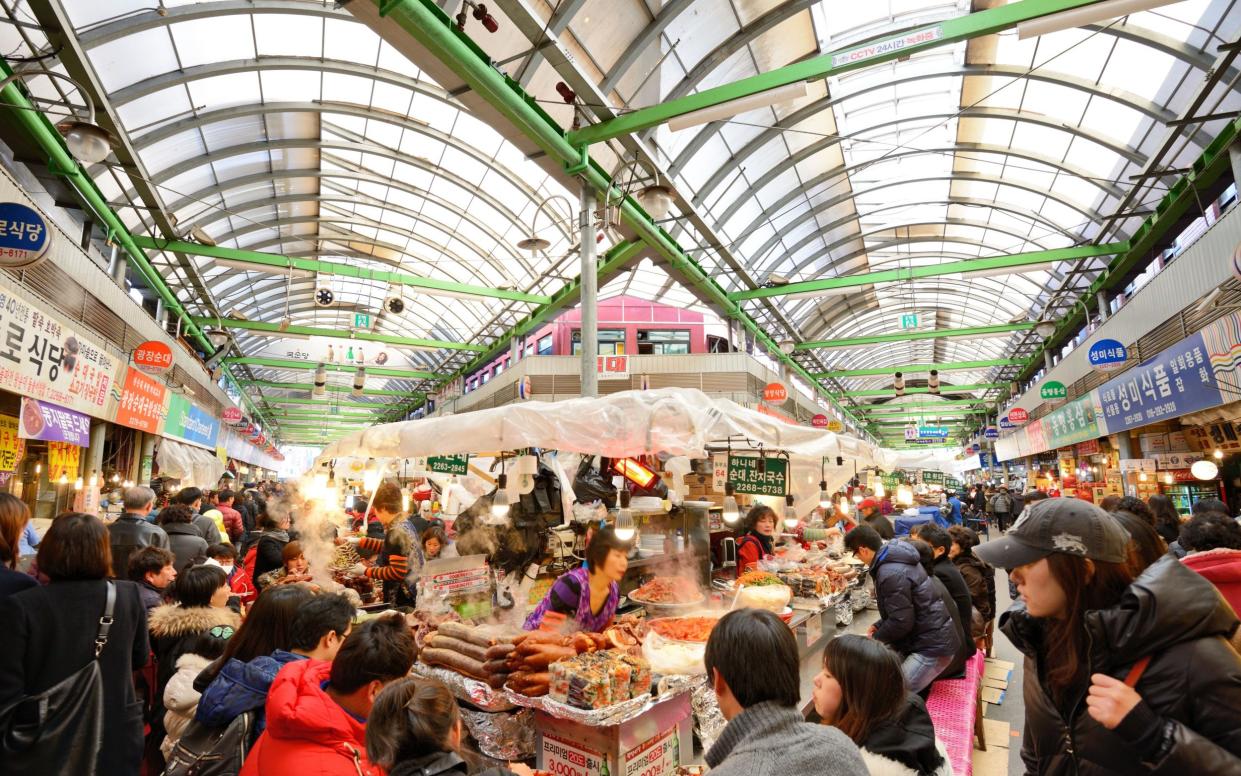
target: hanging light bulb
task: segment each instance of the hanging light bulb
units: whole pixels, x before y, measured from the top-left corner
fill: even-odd
[[[735,488],[731,481],[725,482],[725,495],[722,508],[722,519],[728,525],[734,525],[740,520],[740,510],[735,495]]]
[[[40,474],[42,470],[42,467],[41,462],[37,462],[35,467],[35,471],[36,475]]]
[[[497,479],[497,489],[493,496],[491,508],[491,516],[496,520],[502,522],[507,522],[511,507],[510,499],[506,490],[507,486],[507,474],[501,473]]]
[[[67,477],[67,473],[63,472],[62,473],[58,480],[58,484],[63,485],[67,485],[69,481]]]
[[[411,496],[409,490],[403,490],[402,495],[402,511],[407,514],[410,510],[411,504]]]
[[[78,491],[82,490],[84,485],[83,480],[80,476],[74,482],[74,490]]]
[[[874,487],[874,491],[876,498],[881,498],[885,497],[886,493],[882,480],[877,479]]]
[[[905,484],[897,488],[896,499],[898,503],[907,506],[911,505],[913,502],[913,492],[911,488]]]
[[[821,480],[819,484],[820,489],[819,498],[819,506],[823,509],[830,509],[832,505],[832,498],[827,489],[827,485],[825,480]]]
[[[1139,482],[1148,482],[1148,477],[1147,472],[1143,471],[1139,473]]]
[[[856,504],[860,504],[864,497],[862,493],[856,490],[855,490],[852,496],[852,501]]]
[[[111,479],[111,483],[116,483],[120,481],[120,477],[119,473],[114,473],[114,474]]]
[[[93,489],[97,487],[98,481],[97,474],[92,470],[89,480],[89,486]]]
[[[838,508],[841,513],[847,517],[851,514],[852,508],[852,504],[845,494],[841,494],[838,503]]]
[[[622,541],[629,541],[634,537],[636,529],[630,505],[630,494],[626,488],[622,488],[619,492],[618,503],[619,507],[615,522],[614,531],[618,539]]]
[[[1164,478],[1165,484],[1171,485],[1174,484],[1174,477],[1172,472],[1166,473]]]
[[[379,484],[380,474],[378,466],[373,459],[370,459],[363,477],[363,485],[366,491],[374,491]]]
[[[792,494],[786,494],[785,498],[784,521],[784,525],[786,529],[791,530],[795,529],[800,522],[794,504],[794,498]]]
[[[1216,448],[1213,453],[1214,458],[1218,460],[1222,460],[1224,456],[1223,452],[1220,448]]]

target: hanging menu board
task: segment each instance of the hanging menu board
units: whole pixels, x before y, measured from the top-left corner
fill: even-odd
[[[770,496],[784,496],[787,492],[787,462],[782,458],[765,458],[764,471],[759,471],[759,458],[751,456],[728,456],[728,481],[732,482],[737,493]]]

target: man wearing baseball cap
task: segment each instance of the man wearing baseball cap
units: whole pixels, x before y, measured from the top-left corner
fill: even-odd
[[[1056,497],[1031,504],[1007,535],[974,548],[974,554],[986,562],[1009,569],[1022,598],[1001,619],[1001,629],[1025,656],[1023,688],[1026,716],[1022,756],[1027,772],[1043,776],[1163,773],[1204,774],[1241,773],[1241,730],[1235,714],[1241,707],[1241,658],[1226,641],[1238,625],[1237,617],[1210,584],[1168,554],[1142,570],[1129,566],[1129,536],[1111,515],[1089,502]]]
[[[881,503],[873,498],[867,498],[859,503],[858,510],[863,522],[873,527],[884,541],[890,541],[895,537],[893,522],[881,513]]]

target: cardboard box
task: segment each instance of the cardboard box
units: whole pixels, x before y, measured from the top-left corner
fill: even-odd
[[[693,757],[691,693],[685,692],[658,703],[636,718],[619,725],[596,727],[556,718],[537,709],[535,715],[537,734],[537,768],[561,776],[634,776],[672,774],[681,764],[690,762]]]

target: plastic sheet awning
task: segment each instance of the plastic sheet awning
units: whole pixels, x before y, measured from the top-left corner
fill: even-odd
[[[192,486],[204,489],[214,489],[225,470],[225,464],[215,455],[207,450],[165,438],[160,440],[155,456],[161,477],[179,480],[183,487]]]

